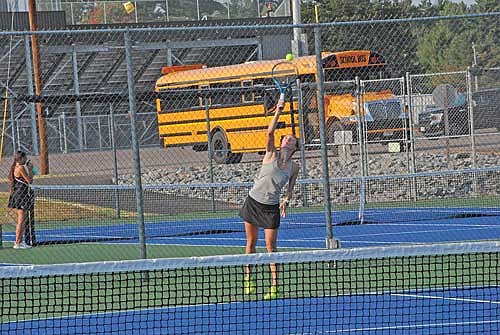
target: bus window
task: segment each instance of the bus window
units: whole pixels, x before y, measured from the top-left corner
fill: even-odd
[[[255,84],[254,87],[256,89],[254,93],[254,101],[257,102],[262,102],[264,99],[265,94],[264,93],[264,85],[260,83],[261,84]]]
[[[196,87],[191,87],[187,89],[182,89],[183,93],[168,95],[162,100],[161,107],[161,112],[165,113],[166,112],[170,112],[182,110],[189,109],[200,106],[200,102],[198,96]]]
[[[252,86],[252,80],[245,80],[241,82],[242,89],[243,88],[249,88],[248,92],[246,91],[244,91],[242,95],[243,99],[242,101],[245,102],[251,102],[255,99],[253,99],[253,95],[251,90]]]
[[[253,84],[255,89],[256,88],[263,88],[260,92],[255,92],[254,101],[263,101],[264,99],[264,95],[266,95],[273,98],[274,101],[274,95],[276,95],[276,103],[278,98],[277,90],[275,89],[276,85],[275,84],[271,78],[261,78],[259,79],[254,79]],[[273,87],[270,90],[269,87]],[[273,93],[276,92],[276,94]]]
[[[388,100],[386,104],[387,113],[387,117],[390,118],[396,119],[405,117],[405,115],[402,109],[402,106],[399,100]]]
[[[241,94],[237,92],[229,90],[222,90],[225,88],[239,88],[239,82],[231,82],[229,83],[222,83],[212,84],[211,87],[213,89],[211,92],[212,100],[212,104],[217,105],[232,105],[236,104],[241,103]]]
[[[309,74],[307,75],[301,75],[300,78],[301,83],[315,83],[316,81],[315,74]]]
[[[201,96],[199,98],[199,106],[205,106],[205,97]],[[208,85],[201,85],[200,84],[199,89],[203,91],[208,90],[209,90],[210,86]],[[213,99],[209,98],[208,103],[211,104],[212,100]]]

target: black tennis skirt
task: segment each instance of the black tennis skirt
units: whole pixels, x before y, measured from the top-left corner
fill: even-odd
[[[277,229],[280,225],[280,215],[279,204],[273,205],[269,205],[260,203],[255,200],[248,195],[239,213],[240,217],[245,221],[253,225],[267,229]]]

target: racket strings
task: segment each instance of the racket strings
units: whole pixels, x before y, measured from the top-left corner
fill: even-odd
[[[297,76],[297,71],[294,65],[290,63],[286,62],[282,63],[279,63],[274,66],[273,71],[273,78],[279,82],[281,83],[279,84],[285,85],[289,84],[295,81],[298,75]]]

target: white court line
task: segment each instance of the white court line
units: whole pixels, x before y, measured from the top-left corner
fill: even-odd
[[[408,223],[386,222],[382,222],[362,224],[342,225],[337,224],[332,226],[336,227],[345,226],[400,226],[404,227],[421,226],[428,226],[453,227],[495,227],[500,228],[500,220],[498,224],[490,224],[492,223],[484,224],[478,223],[474,224],[460,223],[452,223],[442,224],[433,222],[427,223],[422,223],[418,222],[412,223]]]
[[[438,296],[427,295],[411,294],[390,294],[396,296],[408,297],[412,297],[422,299],[427,299],[448,300],[452,301],[469,302],[478,303],[495,304],[500,304],[500,302],[498,301],[487,300],[473,299],[461,298],[457,298]]]
[[[482,230],[489,229],[489,227],[475,227],[477,228],[463,229],[449,229],[427,230],[412,231],[404,232],[396,232],[374,233],[369,233],[363,234],[349,235],[349,237],[360,237],[365,236],[369,237],[374,236],[395,235],[406,235],[410,234],[411,235],[424,233],[425,234],[429,233],[446,232],[451,231],[455,232],[464,231],[470,232],[472,230]]]
[[[370,331],[393,330],[422,329],[434,327],[469,326],[475,325],[496,324],[500,323],[500,320],[484,320],[482,321],[456,322],[431,323],[427,324],[400,325],[393,326],[375,327],[358,328],[344,329],[339,329],[335,330],[318,332],[310,333],[311,332],[303,333],[291,333],[287,335],[302,335],[325,334],[340,333],[363,332]]]

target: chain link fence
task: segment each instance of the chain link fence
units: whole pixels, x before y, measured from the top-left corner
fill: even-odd
[[[474,58],[459,59],[469,46],[457,45],[462,55],[444,61],[427,50],[429,34],[438,34],[443,25],[456,32],[470,26],[480,29],[498,18],[498,13],[454,17],[342,22],[312,25],[129,29],[43,32],[35,35],[39,48],[39,67],[33,66],[32,41],[28,33],[0,33],[2,86],[5,90],[2,174],[7,177],[16,150],[25,150],[42,173],[36,180],[38,226],[47,243],[124,240],[155,244],[169,238],[217,233],[241,233],[242,224],[221,217],[234,217],[260,167],[265,146],[266,130],[279,94],[271,78],[272,66],[296,45],[315,52],[292,60],[299,70],[298,84],[287,92],[285,108],[279,122],[276,139],[293,132],[299,139],[300,149],[296,156],[301,168],[293,206],[326,214],[321,220],[292,216],[292,228],[303,223],[320,233],[315,242],[289,246],[321,248],[329,234],[349,224],[385,221],[371,217],[380,208],[400,210],[384,214],[402,222],[420,208],[459,207],[469,210],[486,207],[498,209],[500,156],[499,64],[485,63],[491,40],[478,41],[483,66],[472,66]],[[194,230],[148,233],[150,227],[188,224],[195,218],[206,220]],[[130,230],[140,234],[121,235],[119,225],[131,222]],[[215,223],[229,223],[213,229],[202,228]],[[98,230],[102,223],[108,227],[105,234]],[[300,42],[291,43],[292,36],[300,36]],[[229,246],[245,243],[236,239]],[[60,225],[69,230],[56,231]],[[325,203],[333,205],[333,214]]]

